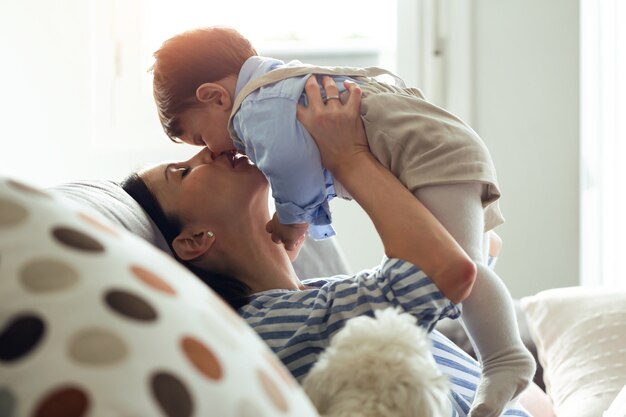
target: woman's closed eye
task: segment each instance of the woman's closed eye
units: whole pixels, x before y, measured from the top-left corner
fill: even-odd
[[[164,172],[165,176],[165,180],[168,181],[173,180],[171,179],[181,180],[186,177],[189,173],[193,169],[192,166],[187,166],[179,165],[175,163],[171,163],[166,166]]]
[[[179,166],[173,166],[171,170],[172,173],[175,174],[176,178],[182,179],[186,177],[189,173],[191,171],[191,167]]]

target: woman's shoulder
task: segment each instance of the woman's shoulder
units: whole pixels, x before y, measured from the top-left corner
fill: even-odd
[[[344,273],[326,277],[314,277],[301,281],[310,285],[320,286],[321,284],[339,282],[360,277],[364,277],[401,270],[410,273],[419,273],[421,269],[408,261],[402,259],[383,256],[383,257],[379,264],[373,267],[361,270],[352,274],[348,274]]]
[[[383,309],[388,303],[389,297],[401,299],[419,295],[423,296],[427,293],[439,294],[437,289],[429,278],[417,267],[411,263],[401,259],[385,257],[378,266],[360,271],[356,273],[306,279],[302,281],[306,289],[300,290],[274,289],[250,295],[248,304],[239,309],[239,313],[246,319],[266,319],[273,316],[286,315],[315,315],[315,310],[331,310],[339,304],[344,307],[348,304],[358,304],[366,301],[371,304],[373,300],[379,300],[374,307]]]
[[[389,278],[393,277],[410,278],[414,276],[419,278],[426,277],[420,268],[408,261],[396,258],[389,258],[384,256],[380,264],[372,268],[364,269],[353,274],[341,274],[328,277],[321,277],[311,278],[301,281],[308,288],[323,289],[329,287],[344,285],[352,285],[361,281],[365,281],[374,279]]]

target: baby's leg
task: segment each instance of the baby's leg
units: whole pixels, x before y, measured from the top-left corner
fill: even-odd
[[[462,320],[483,367],[483,375],[474,401],[471,417],[498,417],[508,402],[516,397],[527,387],[535,371],[534,359],[522,343],[510,294],[500,278],[487,265],[488,236],[484,232],[484,218],[481,196],[483,185],[479,183],[469,183],[424,187],[417,190],[416,196],[443,225],[476,264],[477,270],[477,277],[472,291],[462,304]]]

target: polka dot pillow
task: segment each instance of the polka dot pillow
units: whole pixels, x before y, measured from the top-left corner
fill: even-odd
[[[170,258],[140,239],[107,221],[82,211],[81,207],[9,179],[0,178],[0,417],[154,416],[175,417],[207,416],[259,417],[318,416],[302,390],[251,329],[201,282]]]

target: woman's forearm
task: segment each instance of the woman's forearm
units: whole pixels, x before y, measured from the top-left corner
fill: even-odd
[[[427,245],[429,240],[434,239],[448,242],[453,249],[458,246],[445,229],[436,219],[399,181],[396,177],[377,161],[371,153],[362,152],[343,164],[335,170],[334,175],[366,212],[374,224],[384,245],[386,254],[391,257],[401,258],[410,261],[420,246]],[[421,230],[429,230],[432,236],[424,236]]]
[[[473,283],[474,265],[462,249],[447,231],[422,203],[388,170],[378,162],[370,152],[361,152],[343,161],[333,169],[333,174],[368,214],[381,238],[387,256],[404,259],[428,271],[439,268],[442,264],[449,269],[454,269],[453,275],[458,277],[458,281],[451,283],[436,283],[444,294],[454,302],[458,302],[467,296]]]

